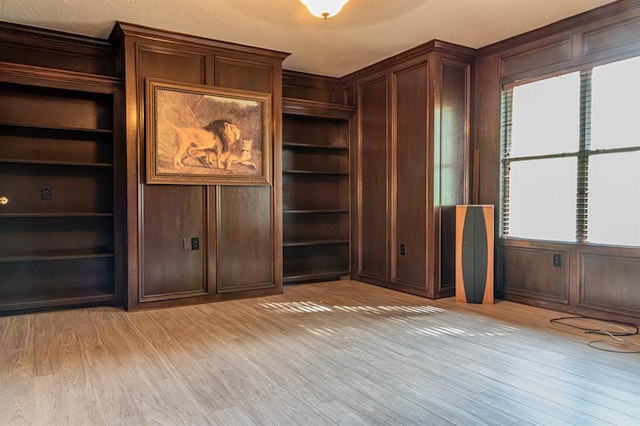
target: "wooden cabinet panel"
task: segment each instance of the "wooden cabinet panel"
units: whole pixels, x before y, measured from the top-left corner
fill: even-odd
[[[455,221],[451,212],[442,214],[447,205],[467,203],[468,162],[471,90],[471,67],[475,51],[433,41],[355,73],[353,84],[359,95],[359,120],[360,140],[357,153],[359,166],[357,219],[360,256],[359,279],[431,298],[452,296],[455,289]],[[392,84],[388,91],[387,81]]]
[[[219,293],[275,287],[273,271],[273,252],[271,224],[273,220],[271,213],[271,187],[237,187],[225,186],[219,188],[219,197],[217,212],[219,218],[218,227],[218,249],[217,258],[218,280],[217,289]]]
[[[568,303],[569,294],[568,267],[568,252],[542,248],[502,247],[501,261],[502,279],[499,289],[506,294],[520,295],[564,303]],[[561,267],[553,267],[553,257],[554,253],[560,254],[564,260]]]
[[[529,49],[524,52],[520,52],[503,58],[501,66],[501,76],[506,76],[523,72],[524,71],[541,68],[571,60],[573,55],[572,42],[571,37],[564,37],[554,40],[549,40],[548,44]]]
[[[143,226],[141,230],[143,245],[142,265],[143,269],[140,290],[140,302],[180,297],[185,297],[206,293],[205,267],[206,247],[204,243],[207,234],[205,219],[206,194],[205,187],[192,186],[146,185],[143,192]],[[184,239],[200,238],[200,250],[184,250]]]
[[[186,52],[180,50],[160,48],[151,44],[141,44],[136,47],[139,52],[139,74],[136,76],[139,80],[140,87],[143,87],[144,78],[153,78],[173,80],[188,83],[201,84],[205,84],[205,73],[206,55],[197,53]]]
[[[467,203],[469,199],[468,191],[469,183],[469,129],[470,117],[471,65],[444,58],[442,66],[442,80],[439,141],[435,141],[435,155],[439,160],[434,162],[434,186],[435,226],[441,230],[435,241],[437,257],[440,261],[435,263],[440,269],[439,292],[452,291],[455,287],[455,221],[453,216],[454,206]]]
[[[392,281],[424,289],[426,278],[426,241],[427,227],[426,216],[428,187],[431,183],[428,174],[428,154],[427,147],[429,142],[427,116],[429,87],[428,82],[428,64],[424,64],[394,73],[395,79],[394,95],[396,104],[395,115],[396,128],[394,140],[395,150],[394,181],[394,224],[395,234],[391,241]]]
[[[388,215],[387,196],[388,191],[387,180],[388,167],[387,148],[387,81],[386,77],[362,83],[359,87],[359,126],[360,130],[359,151],[359,210],[358,215],[359,233],[359,274],[387,281],[389,275],[387,257],[388,236],[387,219]]]
[[[127,115],[139,118],[127,123],[132,125],[127,136],[127,157],[129,167],[127,185],[130,214],[128,218],[129,236],[129,277],[131,284],[128,308],[155,307],[221,300],[252,295],[272,294],[281,291],[281,253],[274,253],[274,246],[281,239],[281,222],[273,217],[280,207],[281,177],[270,176],[273,186],[222,186],[150,185],[145,183],[145,106],[144,91],[146,78],[166,79],[187,84],[207,85],[266,93],[271,94],[270,139],[272,170],[280,172],[280,141],[281,63],[286,54],[183,35],[178,35],[118,22],[112,38],[122,42],[124,65],[129,83],[125,92]],[[181,239],[199,237],[199,250],[183,251]],[[164,264],[154,271],[154,264],[159,256]],[[172,230],[162,234],[161,229],[171,225]],[[138,264],[144,267],[142,273],[137,270]],[[142,196],[143,205],[135,205]],[[175,279],[183,275],[183,283]],[[150,246],[154,239],[162,240]],[[131,254],[137,250],[139,258]],[[182,205],[188,205],[189,213]]]
[[[640,275],[640,257],[626,257],[619,254],[612,254],[580,253],[580,304],[586,306],[602,310],[611,310],[622,311],[636,316],[640,315],[640,293],[638,286]]]
[[[272,92],[273,71],[273,67],[261,64],[235,60],[228,58],[220,57],[216,57],[214,68],[215,72],[215,85],[223,87],[233,88],[268,93]]]

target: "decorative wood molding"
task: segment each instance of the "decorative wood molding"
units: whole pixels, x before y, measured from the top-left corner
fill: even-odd
[[[135,37],[151,39],[156,43],[183,44],[209,49],[222,50],[233,50],[234,53],[243,53],[249,55],[253,58],[258,57],[263,57],[281,61],[288,57],[289,53],[268,49],[249,46],[237,43],[209,39],[202,37],[153,28],[140,25],[117,21],[115,26],[109,38],[110,41],[115,44],[125,37]]]
[[[453,56],[459,59],[465,58],[472,61],[477,55],[477,50],[467,47],[435,39],[415,47],[376,63],[357,71],[342,77],[341,80],[345,84],[352,81],[356,81],[378,73],[385,72],[399,65],[405,66],[410,61],[430,53],[435,52]]]

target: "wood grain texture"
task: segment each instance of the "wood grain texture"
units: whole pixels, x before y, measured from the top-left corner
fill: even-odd
[[[383,280],[388,280],[388,235],[389,209],[387,203],[388,181],[388,126],[387,97],[388,79],[384,77],[359,84],[358,124],[359,134],[357,153],[358,168],[357,172],[358,220],[358,259],[357,274]]]
[[[121,47],[123,73],[126,77],[123,106],[126,118],[127,196],[127,276],[129,287],[125,305],[130,309],[192,303],[260,294],[280,292],[281,283],[282,257],[279,248],[281,244],[281,119],[282,77],[281,62],[287,55],[279,52],[211,40],[118,22],[110,39]],[[184,253],[177,253],[171,259],[165,256],[169,251],[160,249],[167,270],[184,272],[190,283],[173,282],[178,291],[178,295],[165,292],[164,272],[159,267],[152,283],[161,290],[142,302],[144,294],[139,291],[142,279],[147,288],[147,275],[152,273],[153,253],[145,254],[146,222],[153,220],[144,213],[150,208],[159,216],[167,216],[157,222],[169,222],[182,214],[180,206],[160,197],[159,204],[148,205],[147,193],[162,191],[145,184],[145,146],[144,139],[146,122],[144,84],[147,78],[164,79],[186,84],[193,83],[271,94],[270,139],[272,171],[270,177],[274,186],[238,190],[187,186],[174,190],[178,199],[190,198],[192,191],[209,194],[198,199],[196,205],[201,226],[191,237],[201,236],[199,253],[188,252],[191,257],[203,256],[196,265],[184,262]],[[177,243],[172,238],[172,248]]]
[[[425,61],[417,66],[413,66],[393,73],[394,88],[393,93],[395,102],[394,119],[395,127],[392,152],[395,163],[392,167],[392,174],[393,232],[390,250],[391,260],[391,281],[424,289],[426,280],[427,268],[426,261],[427,257],[426,246],[427,224],[426,220],[428,187],[432,182],[428,174],[429,156],[427,147],[429,139],[428,133],[431,125],[426,118],[428,114],[430,83],[428,63]],[[404,252],[400,246],[405,246]]]
[[[494,305],[460,305],[450,298],[433,301],[352,281],[286,287],[283,295],[203,305],[128,313],[111,307],[0,317],[0,424],[463,424],[467,425],[542,424],[637,424],[640,420],[640,395],[637,357],[601,352],[585,346],[592,336],[548,323],[560,313],[502,301]]]
[[[474,146],[479,152],[479,203],[500,206],[501,118],[501,89],[525,82],[600,65],[640,54],[640,39],[637,35],[640,27],[640,3],[635,0],[621,0],[486,47],[479,50],[475,69]],[[627,271],[627,259],[636,264],[640,254],[640,248],[513,239],[499,239],[497,243],[497,282],[498,296],[511,300],[541,306],[551,306],[562,311],[588,313],[603,312],[640,316],[640,309],[637,302],[637,267],[631,266],[631,272]],[[563,264],[559,267],[552,266],[552,253],[562,254]],[[495,230],[499,229],[498,217],[496,213]],[[613,278],[608,272],[616,269]],[[607,261],[597,261],[599,256]]]

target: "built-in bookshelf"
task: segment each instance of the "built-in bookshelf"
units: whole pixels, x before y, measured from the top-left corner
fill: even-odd
[[[116,244],[114,186],[114,105],[119,82],[115,79],[74,72],[0,63],[0,242],[0,311],[14,311],[59,306],[115,302],[118,295],[115,272]]]
[[[285,283],[334,279],[350,273],[350,128],[352,109],[346,106],[286,98],[283,101],[283,243],[283,274]]]

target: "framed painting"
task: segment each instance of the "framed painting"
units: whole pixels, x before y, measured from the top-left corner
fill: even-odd
[[[146,83],[146,175],[148,184],[227,185],[270,185],[271,165],[271,98],[268,94],[207,86],[148,79]]]

